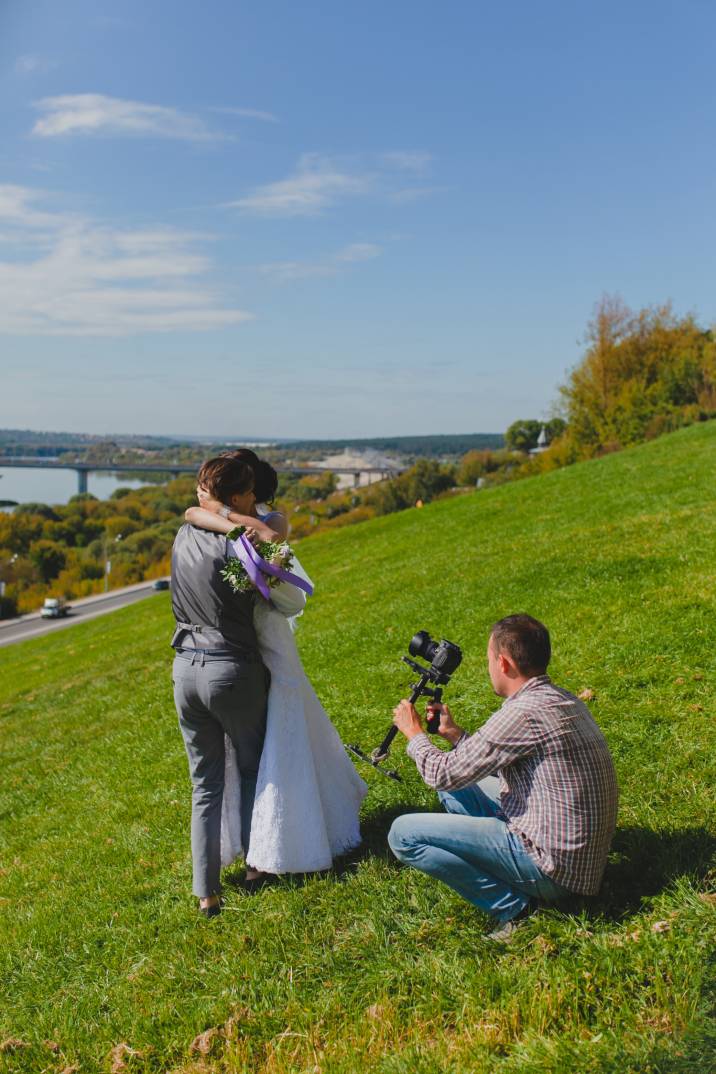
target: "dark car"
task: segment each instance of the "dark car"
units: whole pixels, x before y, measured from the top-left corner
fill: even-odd
[[[169,589],[169,581],[166,579],[156,579],[152,584],[152,588],[157,591]]]

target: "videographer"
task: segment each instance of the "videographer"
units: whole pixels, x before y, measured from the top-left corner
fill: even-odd
[[[489,676],[496,694],[507,700],[472,736],[456,725],[447,706],[442,705],[439,733],[453,749],[442,751],[429,740],[415,707],[403,699],[394,711],[394,723],[409,741],[408,750],[426,784],[436,789],[447,814],[406,814],[394,821],[387,840],[396,858],[442,881],[497,921],[491,939],[508,942],[518,922],[540,903],[555,903],[573,893],[594,894],[599,890],[615,825],[618,797],[616,775],[607,743],[583,701],[552,683],[546,671],[552,653],[548,628],[527,614],[507,616],[492,627],[487,652]]]

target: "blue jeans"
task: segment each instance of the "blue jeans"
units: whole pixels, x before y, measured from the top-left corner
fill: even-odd
[[[492,776],[461,790],[438,792],[447,814],[407,814],[395,819],[388,836],[389,846],[398,859],[440,880],[481,910],[504,922],[512,919],[532,900],[556,902],[571,893],[544,874],[528,854],[520,837],[509,830],[498,797],[499,779]]]

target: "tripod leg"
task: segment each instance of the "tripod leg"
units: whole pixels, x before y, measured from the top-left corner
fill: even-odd
[[[392,725],[381,744],[372,752],[371,757],[375,764],[384,759],[388,754],[394,738],[397,733],[398,729],[395,725]],[[427,674],[420,681],[413,686],[409,699],[410,704],[414,705],[421,695],[423,694],[427,679]]]
[[[398,731],[397,727],[393,725],[390,728],[380,746],[372,752],[371,758],[375,763],[387,757],[394,738]]]

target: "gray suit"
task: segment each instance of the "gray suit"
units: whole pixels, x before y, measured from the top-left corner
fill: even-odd
[[[172,607],[177,626],[172,642],[176,652],[173,668],[174,696],[189,763],[193,791],[191,837],[193,865],[193,893],[202,898],[220,891],[220,832],[225,766],[224,733],[228,734],[236,750],[241,777],[242,841],[247,850],[258,770],[266,728],[268,673],[261,660],[253,621],[254,593],[235,594],[219,574],[226,561],[226,537],[184,524],[175,538],[172,556]]]

